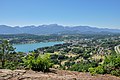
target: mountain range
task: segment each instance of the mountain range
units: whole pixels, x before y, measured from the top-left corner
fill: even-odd
[[[99,34],[97,33],[102,34],[106,33],[104,34],[109,33],[120,33],[120,29],[113,29],[103,28],[99,28],[87,26],[72,26],[74,27],[68,26],[64,26],[56,24],[51,24],[49,25],[45,25],[33,26],[35,25],[31,26],[27,26],[21,27],[17,26],[13,27],[5,25],[0,25],[0,34],[20,34],[24,33],[31,34],[36,34],[40,35],[47,34],[73,34],[71,33],[75,34],[73,33],[89,34]]]

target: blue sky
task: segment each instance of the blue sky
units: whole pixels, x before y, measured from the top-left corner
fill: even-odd
[[[72,26],[79,25],[98,27],[106,28],[104,27],[111,28],[119,28],[120,30],[120,0],[0,0],[0,24],[4,24],[14,26],[34,25],[49,24],[55,24],[53,23],[64,25],[68,25]]]

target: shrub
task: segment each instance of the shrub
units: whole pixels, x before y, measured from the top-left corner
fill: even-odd
[[[8,69],[15,70],[17,67],[18,63],[12,62],[7,62],[6,60],[5,64],[5,68]]]
[[[92,68],[92,67],[87,70],[93,75],[97,74],[96,73],[95,68]]]
[[[112,70],[111,73],[111,75],[120,76],[120,70]]]
[[[104,68],[102,67],[104,66],[99,66],[95,68],[95,72],[99,74],[104,74],[105,72]]]
[[[99,74],[104,74],[105,72],[104,68],[102,67],[104,66],[100,66],[93,68],[89,68],[88,70],[92,75]]]
[[[42,55],[39,55],[39,56],[35,58],[34,56],[34,52],[31,56],[30,53],[27,57],[23,58],[24,63],[27,69],[28,68],[29,68],[35,71],[43,71],[44,72],[49,71],[49,69],[52,65],[51,61],[50,60],[50,55],[46,54]]]

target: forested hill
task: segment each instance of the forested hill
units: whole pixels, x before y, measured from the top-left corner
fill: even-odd
[[[100,28],[85,26],[72,26],[74,27],[69,26],[65,26],[54,24],[49,24],[51,25],[46,25],[34,26],[30,26],[18,27],[20,26],[13,27],[5,25],[0,25],[0,34],[19,34],[23,33],[32,34],[65,34],[63,33],[67,34],[65,33],[69,34],[76,33],[91,34],[100,33],[100,34],[104,34],[108,33],[106,34],[111,33],[120,33],[120,29],[114,29]]]

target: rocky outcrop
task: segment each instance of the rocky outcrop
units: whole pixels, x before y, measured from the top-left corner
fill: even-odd
[[[26,71],[27,70],[12,70],[4,69],[0,69],[0,80],[8,80],[14,77],[22,76]]]
[[[54,69],[50,69],[50,72],[45,73],[41,72],[37,72],[30,70],[14,70],[0,69],[0,80],[120,80],[120,77],[116,77],[111,75],[106,74],[108,75],[99,75],[91,76],[90,73],[77,72],[73,71],[59,70]]]

